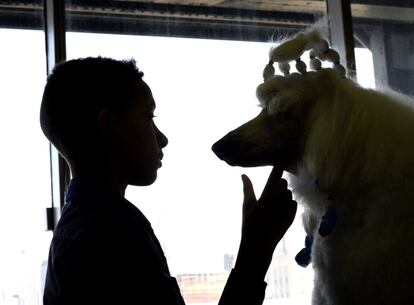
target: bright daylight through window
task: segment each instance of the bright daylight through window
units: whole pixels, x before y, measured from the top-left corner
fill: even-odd
[[[0,305],[18,305],[23,304],[33,305],[42,304],[41,301],[49,244],[53,232],[46,232],[45,209],[50,203],[50,187],[49,144],[41,132],[39,124],[39,110],[42,93],[46,78],[44,35],[43,31],[0,29],[0,81],[2,85],[0,92],[0,136],[1,140],[0,179],[1,190],[0,197]]]

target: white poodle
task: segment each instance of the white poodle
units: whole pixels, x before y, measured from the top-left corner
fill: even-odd
[[[264,71],[264,82],[257,87],[257,94],[262,110],[258,116],[229,133],[213,146],[214,152],[230,165],[247,167],[279,164],[291,173],[289,180],[296,199],[305,206],[303,221],[307,236],[305,248],[297,256],[298,263],[304,266],[311,262],[315,272],[313,305],[371,305],[414,304],[414,102],[408,97],[388,90],[383,92],[362,88],[352,80],[345,78],[345,70],[339,63],[339,54],[330,48],[316,27],[298,35],[270,51],[270,61]],[[310,50],[312,71],[306,71],[306,64],[299,59],[305,50]],[[298,73],[289,74],[289,62],[295,60]],[[334,68],[321,68],[321,60],[331,62]],[[273,63],[277,63],[284,76],[275,75]]]

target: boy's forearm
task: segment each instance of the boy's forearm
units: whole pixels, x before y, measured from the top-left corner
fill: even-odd
[[[240,304],[247,305],[259,305],[263,303],[267,284],[264,280],[272,259],[273,251],[269,253],[262,251],[242,238],[240,245],[239,250],[234,269],[232,270],[230,274],[222,295],[220,299],[219,305],[236,305]]]
[[[219,305],[262,305],[265,295],[265,290],[267,285],[261,275],[255,274],[250,274],[245,271],[234,268],[231,272],[228,279],[220,299]]]

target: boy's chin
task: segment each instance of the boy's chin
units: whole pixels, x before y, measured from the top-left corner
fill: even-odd
[[[129,185],[140,186],[148,186],[152,184],[156,181],[157,177],[157,173],[156,171],[153,173],[148,174],[144,175],[141,175],[136,177],[132,177],[128,182]]]

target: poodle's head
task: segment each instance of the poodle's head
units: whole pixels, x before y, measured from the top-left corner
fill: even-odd
[[[314,106],[330,85],[336,79],[344,77],[345,70],[339,63],[339,54],[329,47],[327,41],[319,37],[319,33],[314,29],[308,33],[303,33],[271,50],[269,63],[264,70],[264,82],[258,86],[256,94],[261,106],[261,112],[251,120],[230,132],[214,144],[212,149],[219,158],[234,166],[252,167],[270,165],[278,165],[287,170],[293,171],[301,160],[309,115]],[[311,50],[311,68],[316,71],[306,71],[306,64],[300,60],[300,55],[306,50]],[[296,68],[299,73],[288,74],[290,67],[288,61],[296,59]],[[334,68],[327,68],[321,69],[321,60],[327,60],[334,63]],[[286,75],[282,76],[276,75],[273,66],[275,62],[279,62],[279,68]]]
[[[276,76],[259,85],[257,89],[257,96],[260,102],[261,111],[256,117],[230,132],[213,145],[212,149],[219,158],[234,166],[252,167],[277,164],[288,170],[295,166],[301,157],[307,117],[316,99],[317,91],[314,86],[317,79],[315,73],[310,72],[306,75],[296,74],[291,74],[285,77]]]

